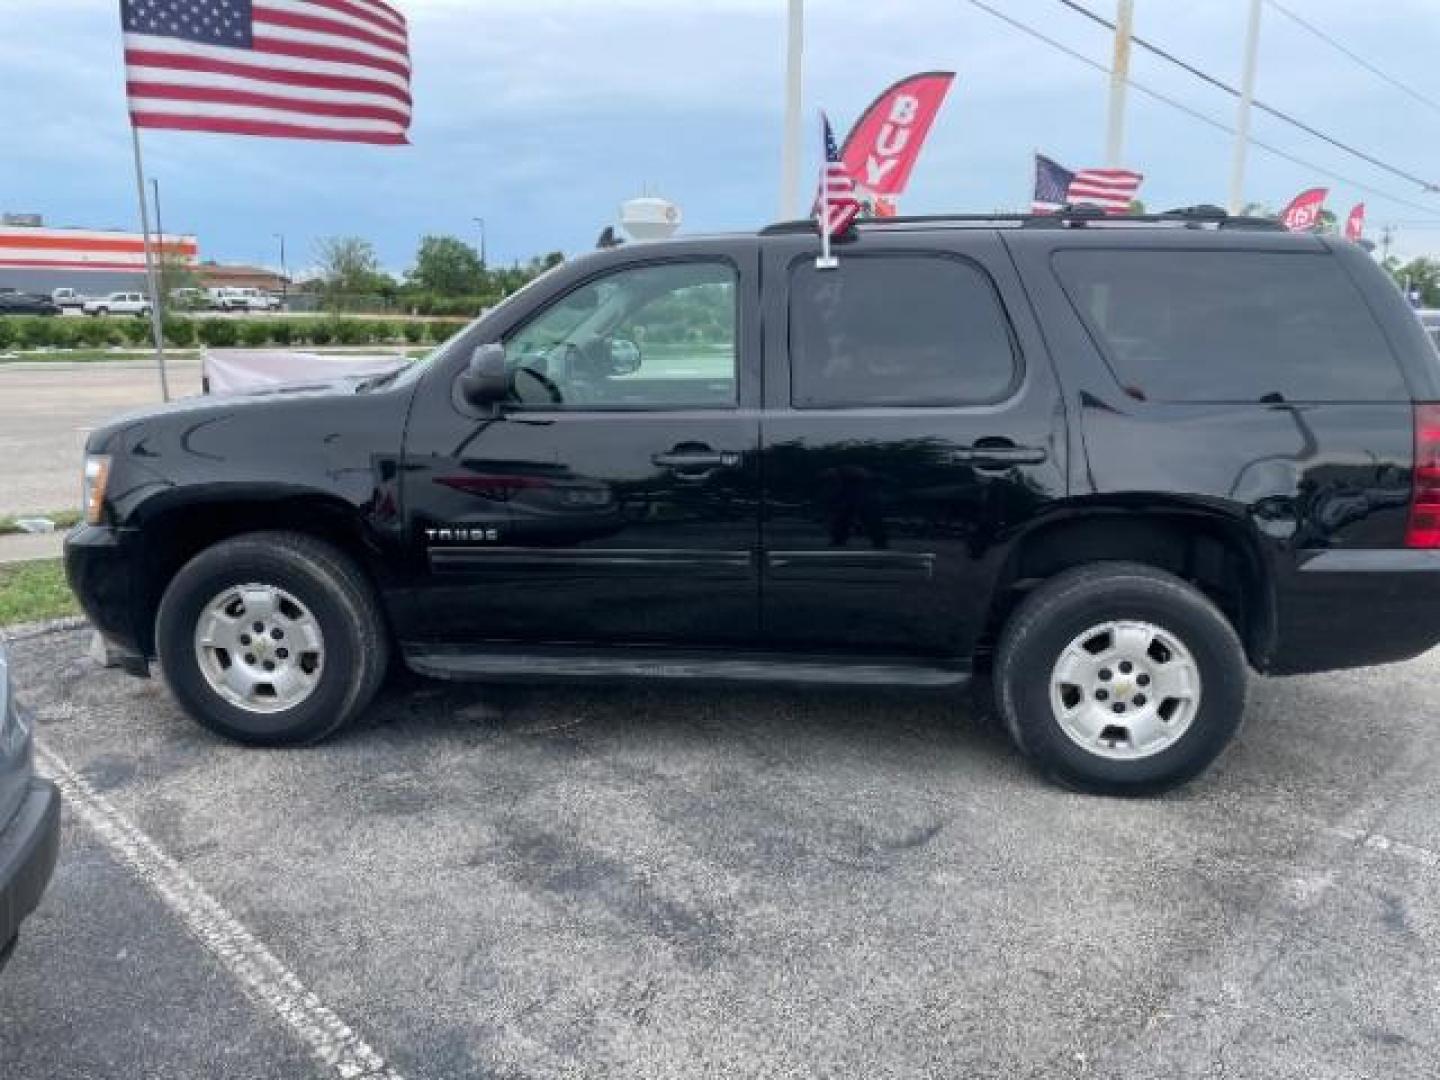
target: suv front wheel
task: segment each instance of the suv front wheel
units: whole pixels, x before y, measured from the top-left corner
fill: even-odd
[[[1147,566],[1120,562],[1098,564],[1063,572],[1036,589],[1009,619],[1002,634],[994,674],[1000,708],[1015,743],[1051,778],[1075,789],[1108,794],[1149,794],[1172,788],[1198,775],[1217,757],[1238,730],[1244,709],[1247,674],[1244,652],[1230,622],[1208,598],[1177,577]]]
[[[186,712],[208,729],[241,743],[269,746],[305,744],[325,738],[365,708],[380,685],[387,666],[388,646],[383,619],[368,581],[353,561],[335,546],[299,533],[250,533],[207,548],[180,569],[163,596],[157,618],[157,651],[166,682]]]

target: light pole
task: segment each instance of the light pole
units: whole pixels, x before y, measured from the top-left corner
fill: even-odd
[[[163,225],[162,221],[160,193],[158,178],[151,177],[156,220],[156,234],[155,247],[159,265],[160,293],[165,294],[167,285],[165,275],[166,268]],[[160,303],[160,295],[155,298]]]
[[[780,219],[791,220],[799,213],[800,199],[798,191],[800,163],[802,158],[801,111],[803,86],[804,16],[804,0],[788,0],[787,17],[784,127],[782,142],[780,193]]]
[[[1262,0],[1251,0],[1245,43],[1241,94],[1238,110],[1228,206],[1229,215],[1239,215],[1244,204],[1244,182],[1247,152],[1250,134],[1251,110],[1255,87]]]
[[[288,272],[286,260],[286,253],[285,238],[283,233],[276,233],[272,235],[278,240],[281,272],[282,305],[288,301]]]
[[[472,220],[478,225],[480,242],[479,245],[479,258],[482,270],[487,267],[486,246],[486,231],[485,218],[476,216]]]

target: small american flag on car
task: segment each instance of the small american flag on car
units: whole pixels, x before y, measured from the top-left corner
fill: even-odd
[[[816,203],[816,214],[820,229],[831,238],[841,235],[851,226],[862,210],[857,194],[855,181],[842,161],[828,116],[821,114],[825,161]]]
[[[134,127],[383,144],[405,144],[411,116],[410,70],[407,23],[401,13],[382,0],[121,0],[128,104]]]
[[[1109,214],[1122,214],[1127,212],[1143,180],[1143,174],[1123,169],[1094,169],[1070,170],[1038,153],[1035,157],[1035,190],[1032,209],[1036,214],[1054,213],[1066,205],[1090,205],[1102,208]]]

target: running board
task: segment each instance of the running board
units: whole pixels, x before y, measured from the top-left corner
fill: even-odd
[[[943,690],[965,687],[971,678],[969,668],[956,663],[918,660],[690,652],[620,647],[597,652],[561,647],[530,651],[496,646],[469,648],[405,645],[404,654],[408,667],[420,674],[441,679],[504,682],[628,682],[654,680],[729,683],[753,683],[891,687]]]

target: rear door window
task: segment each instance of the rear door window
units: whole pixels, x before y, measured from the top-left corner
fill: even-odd
[[[806,260],[792,270],[790,316],[791,399],[795,408],[842,408],[888,406],[957,406],[993,403],[1007,396],[1018,377],[1017,353],[1011,328],[993,283],[985,272],[967,260],[941,255],[889,254],[842,257],[837,268],[821,270]]]
[[[1241,251],[1157,250],[1068,250],[1055,253],[1054,267],[1072,302],[1124,389],[1135,398],[1160,402],[1311,401],[1408,400],[1408,392],[1396,362],[1367,304],[1338,261],[1324,254]]]

